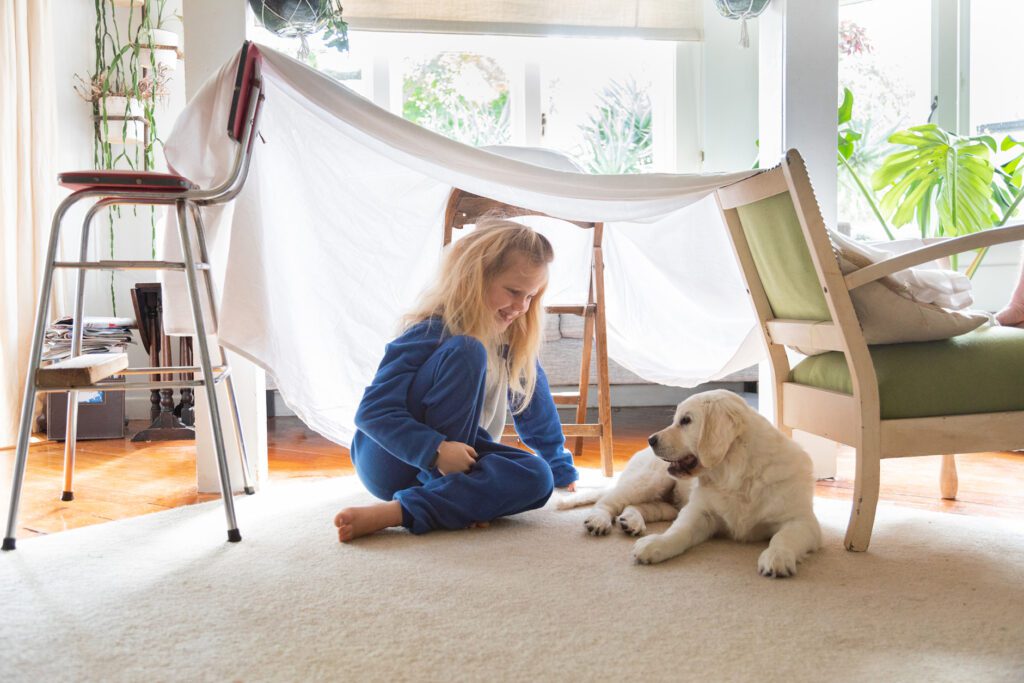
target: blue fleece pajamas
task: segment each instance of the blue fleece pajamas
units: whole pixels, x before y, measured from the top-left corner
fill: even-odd
[[[551,495],[554,486],[566,486],[578,478],[564,439],[546,377],[538,365],[538,381],[532,402],[514,420],[521,439],[541,457],[494,441],[480,424],[485,392],[487,357],[483,345],[473,337],[444,335],[441,321],[434,319],[419,323],[389,344],[374,380],[366,390],[356,415],[357,431],[350,448],[357,475],[371,493],[381,499],[400,501],[404,526],[417,535],[435,529],[462,529],[474,523],[542,507]],[[472,445],[479,457],[469,471],[442,476],[434,465],[438,448],[443,441],[456,441]]]

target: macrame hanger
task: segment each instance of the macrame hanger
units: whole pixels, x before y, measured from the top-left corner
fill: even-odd
[[[754,0],[751,0],[750,4],[746,5],[746,10],[740,14],[736,14],[735,17],[739,19],[739,43],[740,47],[751,47],[751,36],[746,27],[746,20],[754,11]]]

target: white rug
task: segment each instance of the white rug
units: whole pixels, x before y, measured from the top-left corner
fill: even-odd
[[[0,681],[77,680],[222,680],[245,681],[366,680],[907,681],[1024,681],[1024,530],[1020,524],[985,518],[929,513],[881,504],[872,547],[867,554],[849,554],[840,546],[849,508],[845,503],[821,500],[817,509],[825,530],[825,548],[802,565],[796,578],[781,580],[758,577],[755,561],[763,547],[715,540],[660,566],[636,566],[628,558],[633,540],[620,533],[593,539],[582,532],[583,510],[561,512],[548,508],[497,522],[489,529],[414,536],[396,529],[346,545],[338,544],[330,519],[343,504],[370,500],[353,478],[279,484],[255,496],[237,499],[243,543],[226,544],[222,505],[210,503],[18,542],[17,552],[0,554]]]

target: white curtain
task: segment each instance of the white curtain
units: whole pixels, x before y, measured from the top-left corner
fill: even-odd
[[[53,47],[49,0],[1,0],[0,5],[0,448],[10,447],[15,443],[41,277],[55,195],[56,114],[55,109]],[[55,289],[54,300],[61,300],[61,293]]]

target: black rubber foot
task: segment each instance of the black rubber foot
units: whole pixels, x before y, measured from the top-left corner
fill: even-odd
[[[249,486],[244,488],[244,492],[248,495],[253,495],[255,494],[255,490],[253,487]]]
[[[63,491],[61,497],[61,501],[68,502],[74,500],[74,493],[71,491]]]
[[[240,531],[237,529],[229,529],[228,532],[228,541],[234,543],[242,541]]]
[[[3,538],[2,551],[10,551],[15,549],[15,538]]]

